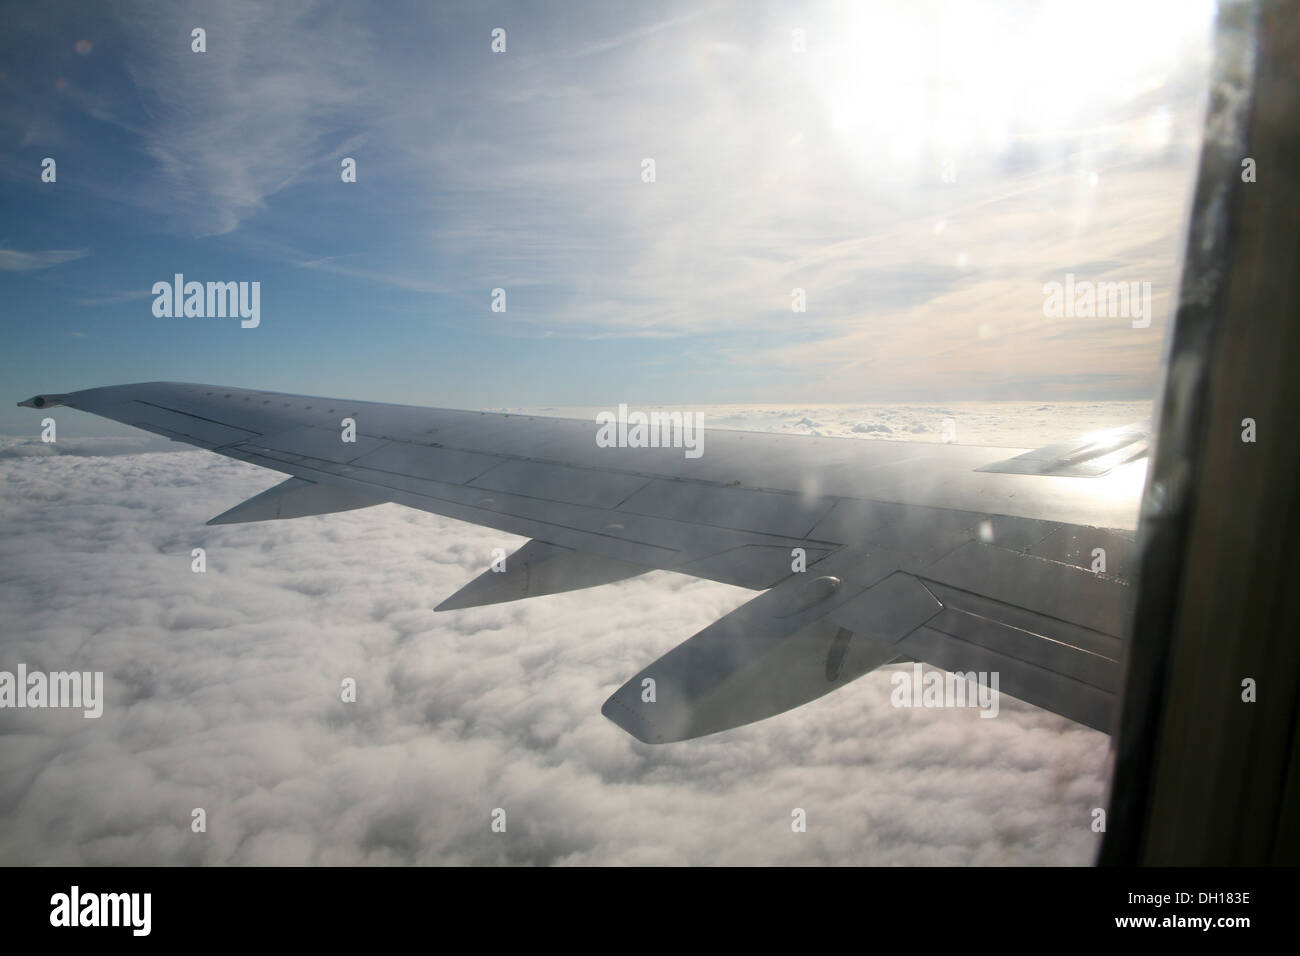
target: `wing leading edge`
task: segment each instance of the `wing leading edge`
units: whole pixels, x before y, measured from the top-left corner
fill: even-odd
[[[765,592],[651,664],[608,698],[602,713],[643,742],[669,742],[722,731],[800,706],[892,660],[917,660],[959,672],[998,671],[1003,692],[1105,732],[1111,730],[1119,668],[1143,435],[1138,425],[1005,459],[1006,450],[710,430],[704,456],[689,460],[676,448],[599,448],[589,422],[521,415],[420,408],[199,385],[151,383],[36,397],[20,404],[35,408],[73,407],[286,474],[288,480],[211,520],[226,523],[317,515],[393,502],[531,538],[499,571],[489,570],[437,607],[446,611],[594,586],[658,569],[677,571]]]

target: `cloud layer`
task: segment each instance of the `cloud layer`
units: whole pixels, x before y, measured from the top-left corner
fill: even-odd
[[[97,721],[62,711],[0,710],[0,862],[22,864],[769,864],[1087,864],[1099,846],[1090,811],[1105,804],[1108,737],[1007,698],[993,721],[969,711],[891,708],[889,673],[875,673],[797,711],[725,734],[661,748],[639,744],[599,715],[604,697],[647,663],[753,595],[739,589],[660,572],[590,591],[442,615],[430,608],[488,565],[493,547],[515,548],[523,540],[392,505],[326,517],[208,528],[203,521],[280,480],[275,474],[198,451],[166,453],[0,457],[4,536],[0,540],[0,669],[103,670],[106,713]],[[783,409],[778,421],[817,420],[817,409]],[[358,682],[358,703],[341,703],[340,681]],[[190,832],[191,810],[206,809],[207,833]],[[206,549],[207,573],[191,572],[191,549]],[[493,809],[506,810],[507,833],[490,832]],[[806,810],[807,833],[791,832],[792,809]],[[849,416],[850,424],[869,425],[884,419]]]

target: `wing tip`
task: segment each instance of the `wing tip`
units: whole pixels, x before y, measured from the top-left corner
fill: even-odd
[[[17,407],[27,407],[41,410],[63,406],[65,399],[69,396],[66,394],[39,394],[29,399],[17,402]]]

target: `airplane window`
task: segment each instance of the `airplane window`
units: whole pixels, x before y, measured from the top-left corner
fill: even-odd
[[[290,16],[274,4],[234,4],[197,28],[187,8],[24,6],[0,38],[0,191],[7,215],[0,274],[8,316],[0,373],[15,395],[0,413],[0,508],[9,554],[0,671],[102,673],[109,720],[56,725],[35,710],[0,712],[0,842],[5,862],[101,864],[658,864],[1091,865],[1102,847],[1138,562],[1137,536],[1210,96],[1214,4],[1199,0],[650,5],[507,3],[490,11],[423,3]],[[168,829],[194,807],[221,821],[220,839]]]

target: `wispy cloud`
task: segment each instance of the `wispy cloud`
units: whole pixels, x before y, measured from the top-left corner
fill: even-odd
[[[45,269],[82,258],[90,254],[88,249],[69,249],[28,252],[16,249],[0,248],[0,271],[33,271]]]
[[[104,294],[105,295],[79,297],[71,300],[74,304],[88,306],[115,304],[130,301],[135,301],[153,297],[152,293],[146,289]]]

